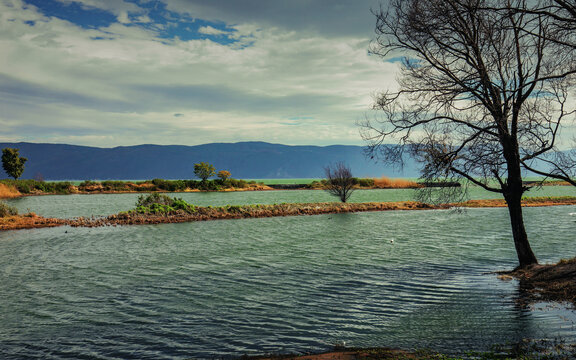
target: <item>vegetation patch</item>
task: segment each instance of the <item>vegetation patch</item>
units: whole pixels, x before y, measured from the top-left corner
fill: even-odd
[[[18,215],[18,210],[15,208],[11,206],[10,206],[4,202],[0,201],[0,218],[11,216]]]
[[[14,186],[10,186],[3,183],[0,183],[0,198],[13,198],[21,196],[21,194]]]

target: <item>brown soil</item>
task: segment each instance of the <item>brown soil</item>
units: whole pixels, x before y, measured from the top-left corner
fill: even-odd
[[[276,355],[256,356],[252,357],[248,356],[241,357],[241,359],[252,360],[361,360],[401,360],[425,360],[437,358],[435,356],[429,353],[425,353],[419,354],[396,349],[384,348],[374,348],[370,349],[351,349],[337,350],[320,354],[300,355]]]
[[[535,197],[531,198],[526,198],[522,200],[522,207],[542,207],[546,206],[569,205],[576,205],[576,197]],[[502,199],[491,199],[487,200],[470,200],[463,203],[450,204],[454,207],[485,208],[483,207],[507,207],[506,202]]]
[[[546,301],[567,302],[576,307],[576,258],[569,260],[563,260],[556,264],[537,265],[533,265],[529,267],[517,269],[509,272],[500,272],[499,277],[504,280],[512,278],[519,280],[522,297],[519,301],[524,305],[542,301]]]

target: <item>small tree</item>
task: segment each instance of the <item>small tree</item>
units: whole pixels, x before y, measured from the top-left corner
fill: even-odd
[[[19,154],[19,150],[15,148],[4,148],[2,151],[2,165],[4,170],[7,174],[17,180],[22,174],[24,170],[24,165],[28,158],[20,157]]]
[[[352,175],[351,169],[342,162],[339,162],[335,164],[324,168],[325,174],[327,180],[326,191],[332,195],[338,197],[345,204],[354,190],[355,179]]]
[[[208,163],[201,162],[194,165],[194,172],[196,176],[197,177],[201,179],[203,183],[205,183],[207,179],[215,175],[215,170],[214,166]]]
[[[221,179],[223,181],[225,181],[231,177],[231,173],[229,171],[223,170],[218,172],[217,177]]]

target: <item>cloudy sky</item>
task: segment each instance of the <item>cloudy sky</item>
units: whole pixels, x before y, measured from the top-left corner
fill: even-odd
[[[367,48],[374,35],[375,19],[370,10],[379,7],[379,0],[22,0],[0,0],[0,142],[19,141],[65,143],[106,147],[149,143],[193,145],[214,142],[261,141],[299,145],[362,144],[355,122],[362,119],[369,110],[373,93],[395,85],[397,64],[368,55]]]

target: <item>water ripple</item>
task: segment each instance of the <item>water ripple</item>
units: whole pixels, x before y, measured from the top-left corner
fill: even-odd
[[[439,350],[468,349],[484,350],[493,343],[531,338],[564,337],[576,341],[575,313],[561,307],[526,310],[514,304],[519,292],[515,282],[502,282],[488,271],[515,267],[515,255],[505,217],[501,209],[484,209],[459,215],[443,212],[394,212],[229,221],[133,227],[87,229],[51,229],[0,234],[0,280],[3,285],[0,330],[0,358],[11,359],[165,359],[210,358],[248,353],[320,351],[344,341],[351,346],[431,347]],[[544,261],[554,261],[559,254],[573,253],[574,224],[566,226],[565,219],[576,207],[527,210],[526,215],[537,238],[533,247]],[[485,217],[495,219],[489,225]]]

